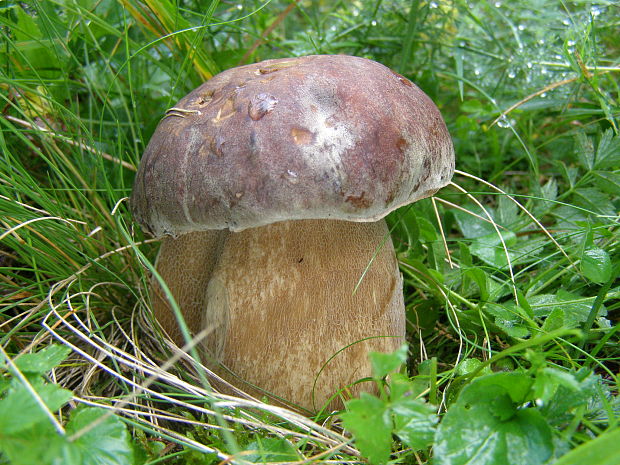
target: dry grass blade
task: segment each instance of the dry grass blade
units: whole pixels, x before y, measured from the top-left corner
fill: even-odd
[[[447,241],[437,206],[436,201],[434,196],[431,199],[434,211],[437,221],[444,248],[450,268],[454,268],[454,265],[452,261],[450,252],[447,243]]]
[[[164,413],[152,407],[154,402],[167,404],[193,413],[196,418],[217,416],[217,408],[228,412],[221,417],[227,422],[239,424],[251,430],[263,430],[280,436],[293,437],[313,442],[334,451],[340,451],[356,456],[360,454],[350,446],[350,439],[289,409],[265,404],[253,398],[233,397],[210,391],[186,381],[169,371],[177,362],[188,357],[186,347],[179,349],[172,345],[174,356],[160,364],[145,355],[145,351],[140,348],[136,332],[148,325],[138,323],[139,327],[127,332],[118,318],[112,313],[112,321],[107,322],[106,339],[102,338],[91,307],[91,299],[101,300],[96,289],[109,286],[120,286],[120,283],[97,283],[87,291],[71,292],[72,288],[80,282],[79,276],[93,264],[87,264],[71,277],[52,286],[46,301],[51,310],[42,322],[47,334],[72,349],[82,360],[82,370],[87,369],[89,376],[77,376],[73,373],[56,370],[62,381],[81,381],[87,383],[102,376],[113,377],[130,392],[116,399],[113,406],[97,403],[98,396],[84,395],[76,397],[76,401],[104,407],[110,410],[110,414],[119,413],[130,417],[156,431],[198,450],[217,453],[221,460],[237,459],[222,452],[213,450],[163,426],[162,421],[180,422],[188,424],[187,419]],[[181,400],[165,392],[184,392],[215,408],[213,409]],[[220,425],[197,421],[191,424],[213,430],[223,429]],[[95,262],[125,250],[131,246],[124,246],[98,257]],[[279,422],[266,422],[260,419],[266,414],[281,419]],[[144,311],[136,310],[132,319],[132,329],[136,318],[144,318]],[[90,390],[87,384],[74,391],[83,392]],[[200,366],[211,377],[216,377],[206,367]],[[157,390],[150,388],[155,382],[159,385]],[[189,369],[197,369],[193,360]],[[42,335],[37,341],[41,343],[46,338]],[[156,343],[154,338],[147,343]],[[291,426],[282,426],[282,421]],[[80,318],[83,313],[87,319]]]

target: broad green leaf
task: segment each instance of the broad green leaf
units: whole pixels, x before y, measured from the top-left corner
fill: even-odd
[[[133,461],[133,450],[131,446],[130,436],[124,423],[117,416],[109,414],[106,410],[90,407],[75,410],[66,428],[68,438],[77,437],[72,441],[67,441],[62,449],[63,465],[131,465]]]
[[[482,268],[476,267],[472,267],[464,270],[464,275],[474,281],[478,287],[480,292],[480,300],[484,302],[485,301],[489,300],[489,280],[488,276]]]
[[[27,388],[14,379],[7,395],[2,399],[0,399],[0,430],[5,434],[14,434],[27,429],[39,422],[50,421],[43,407]],[[42,380],[36,380],[31,383],[39,397],[51,412],[55,412],[72,398],[72,392],[61,388],[57,385],[53,384],[44,384]]]
[[[610,216],[615,216],[615,209],[608,196],[595,188],[577,188],[575,191],[574,201],[580,206],[592,212]]]
[[[612,266],[610,258],[606,251],[603,249],[594,247],[585,250],[582,255],[581,268],[582,273],[590,280],[597,283],[603,283],[610,280],[612,272]]]
[[[472,214],[467,213],[460,210],[455,211],[454,214],[455,218],[464,237],[470,239],[485,236],[496,232],[493,227],[487,220],[488,219],[485,213],[478,208],[472,208]],[[492,214],[491,210],[487,209],[488,212]],[[484,218],[485,220],[478,218],[480,217]]]
[[[595,154],[593,145],[592,140],[582,131],[577,132],[577,154],[580,161],[583,167],[590,170],[594,167],[594,160]]]
[[[530,376],[520,372],[506,372],[502,373],[497,373],[477,378],[470,385],[475,385],[479,389],[484,389],[485,386],[499,386],[505,390],[509,395],[512,401],[516,404],[520,404],[526,401],[532,385],[534,381]],[[465,392],[466,387],[462,394],[466,398],[470,398],[473,394]]]
[[[59,457],[61,457],[61,451],[66,439],[57,432],[50,422],[39,422],[29,427],[14,434],[6,434],[0,430],[0,454],[7,458],[11,465],[50,465],[54,464],[65,465],[58,462]]]
[[[397,371],[402,364],[406,363],[408,351],[408,346],[404,344],[398,349],[392,353],[372,352],[369,355],[372,369],[373,377],[377,379],[382,379],[390,373]]]
[[[598,169],[616,169],[620,168],[620,137],[613,135],[613,130],[610,128],[605,131],[602,136],[597,147],[595,167]]]
[[[555,465],[618,465],[620,462],[620,449],[617,447],[620,442],[620,427],[614,430],[603,434],[594,439],[579,446],[563,456],[559,460],[555,462]]]
[[[302,458],[296,448],[287,440],[283,438],[256,438],[258,439],[245,446],[246,452],[252,451],[252,453],[243,455],[243,459],[250,462],[255,463],[284,462],[293,462],[298,461]]]
[[[483,362],[481,360],[474,358],[466,358],[459,363],[456,368],[456,372],[458,376],[463,376],[473,372],[478,369]],[[483,371],[484,374],[488,374],[488,372],[486,373]]]
[[[603,392],[600,378],[595,375],[590,375],[581,380],[579,373],[563,371],[550,367],[545,367],[537,374],[534,386],[534,394],[541,405],[540,410],[552,425],[562,424],[571,420],[576,407],[592,405],[600,404],[600,396]]]
[[[365,457],[373,464],[383,464],[387,462],[390,456],[392,441],[392,421],[383,401],[363,391],[358,399],[353,399],[346,404],[347,411],[341,414],[344,427],[353,433],[356,446]]]
[[[30,41],[40,39],[44,37],[32,16],[28,14],[20,7],[14,9],[17,17],[17,24],[13,27],[11,29],[14,36],[17,41]]]
[[[422,241],[429,242],[434,242],[438,240],[438,233],[435,226],[430,221],[423,217],[417,217],[418,224],[420,237]]]
[[[496,213],[498,223],[506,227],[509,227],[515,223],[518,219],[518,208],[516,204],[507,196],[503,195],[499,196],[497,212]]]
[[[71,350],[69,347],[57,345],[53,345],[34,353],[24,354],[15,361],[16,365],[23,373],[45,374],[58,365],[66,358]]]
[[[559,307],[555,307],[549,314],[546,318],[543,324],[542,329],[543,332],[550,332],[554,330],[558,329],[564,326],[565,314],[563,309]]]
[[[520,465],[524,464],[533,465],[544,464],[553,456],[554,448],[551,429],[539,412],[531,408],[521,408],[515,397],[520,398],[522,393],[512,392],[508,377],[497,377],[503,373],[476,379],[462,391],[456,403],[451,406],[438,427],[435,439],[433,464],[438,465],[498,465]],[[493,381],[502,381],[501,386]]]
[[[477,238],[473,243],[470,248],[471,253],[479,258],[484,262],[498,269],[503,269],[507,267],[508,262],[504,243],[509,252],[511,246],[516,244],[516,236],[513,232],[507,231],[502,231],[502,236],[501,240],[496,232]],[[502,245],[502,238],[504,242]]]
[[[490,303],[484,306],[484,311],[494,317],[494,323],[509,336],[519,338],[527,337],[530,333],[527,323],[521,315],[525,312],[513,303],[502,304],[504,305]]]
[[[599,178],[596,184],[601,190],[610,194],[616,196],[620,195],[620,173],[616,172],[606,171],[596,171],[592,173]]]
[[[536,316],[540,318],[547,317],[557,308],[562,309],[563,322],[563,326],[567,328],[573,328],[586,321],[591,310],[594,300],[593,296],[586,298],[560,289],[556,294],[543,294],[527,297]],[[601,317],[607,315],[607,309],[602,305],[597,316]],[[556,318],[560,315],[556,313]]]
[[[393,418],[394,426],[394,433],[407,445],[417,450],[425,449],[432,444],[438,419],[435,407],[427,403],[422,399],[415,399],[419,383],[410,379],[405,375],[397,373],[390,376],[390,399],[389,408]]]
[[[548,402],[560,386],[563,386],[573,391],[578,391],[580,387],[579,383],[572,373],[556,369],[549,367],[545,367],[537,374],[534,383],[534,394],[537,400],[543,403]]]
[[[391,404],[391,410],[393,414],[394,426],[394,433],[408,446],[416,450],[425,449],[432,445],[438,421],[435,408],[422,400],[413,398],[402,398]]]
[[[537,212],[543,212],[553,206],[553,201],[557,200],[558,191],[558,187],[557,182],[555,178],[550,178],[549,181],[540,187],[540,195],[547,201],[543,201],[536,205],[535,210]]]

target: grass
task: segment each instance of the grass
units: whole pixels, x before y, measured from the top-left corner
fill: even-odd
[[[389,0],[342,2],[223,2],[151,0],[33,1],[0,4],[0,98],[0,224],[0,402],[33,420],[12,422],[0,412],[0,463],[52,463],[52,451],[64,451],[67,463],[135,463],[300,462],[385,462],[455,464],[473,460],[465,445],[502,443],[469,463],[582,463],[584,456],[595,463],[618,463],[609,446],[618,431],[618,305],[618,220],[620,181],[618,6],[613,2],[534,0],[519,2],[412,2]],[[204,383],[204,371],[165,340],[150,317],[146,295],[148,270],[159,245],[133,225],[126,201],[141,154],[161,115],[186,93],[217,72],[242,63],[312,53],[344,53],[373,58],[413,80],[438,104],[453,136],[459,170],[451,187],[389,217],[405,283],[409,355],[397,355],[377,373],[377,383],[386,388],[381,376],[392,372],[390,387],[374,400],[363,398],[349,404],[347,414],[312,419],[244,397],[232,398],[212,392]],[[36,442],[41,431],[66,439]],[[8,446],[19,439],[26,448],[16,452]],[[107,438],[111,447],[94,447]],[[49,349],[56,343],[72,350]],[[402,377],[393,371],[405,363]]]

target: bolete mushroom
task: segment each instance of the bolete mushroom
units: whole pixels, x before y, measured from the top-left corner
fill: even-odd
[[[188,94],[166,113],[147,146],[136,177],[130,206],[137,221],[154,236],[165,236],[155,265],[177,301],[192,332],[210,328],[203,347],[223,377],[238,387],[313,411],[325,405],[340,407],[340,399],[329,400],[343,388],[348,395],[373,389],[372,383],[356,383],[370,374],[369,351],[393,351],[401,345],[405,336],[405,315],[400,274],[384,216],[399,207],[429,196],[450,182],[454,169],[454,151],[446,126],[436,106],[415,84],[379,63],[358,57],[320,55],[271,60],[224,71]],[[184,342],[166,298],[156,283],[151,292],[155,317],[178,345]]]

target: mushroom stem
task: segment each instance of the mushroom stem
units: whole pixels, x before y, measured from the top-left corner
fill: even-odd
[[[402,282],[392,244],[385,221],[362,223],[328,220],[302,220],[276,223],[225,235],[215,265],[210,254],[204,262],[210,277],[203,302],[196,286],[205,282],[205,277],[194,278],[191,287],[175,281],[187,279],[188,272],[178,273],[184,259],[194,259],[194,252],[186,249],[202,242],[191,237],[174,245],[176,256],[164,249],[158,258],[158,269],[173,290],[189,290],[195,295],[177,298],[192,329],[214,328],[203,345],[210,356],[220,364],[218,372],[231,383],[255,395],[267,395],[280,402],[291,403],[306,410],[315,411],[327,405],[331,397],[344,387],[346,397],[375,389],[371,382],[352,384],[371,375],[368,353],[372,351],[392,352],[404,342],[405,324]],[[371,259],[372,263],[355,293],[355,287]],[[341,399],[329,403],[328,408],[341,408]],[[159,315],[159,319],[165,327],[174,322]],[[202,312],[200,328],[195,327],[196,318]],[[222,239],[204,241],[219,244]],[[214,234],[210,232],[190,235]]]
[[[202,315],[204,306],[205,290],[229,232],[225,230],[209,230],[209,231],[185,234],[176,238],[166,237],[162,241],[156,263],[156,269],[167,285],[181,310],[185,320],[192,334],[196,334],[202,330]],[[168,300],[157,280],[153,279],[151,285],[151,299],[154,316],[173,341],[180,347],[186,344]]]

